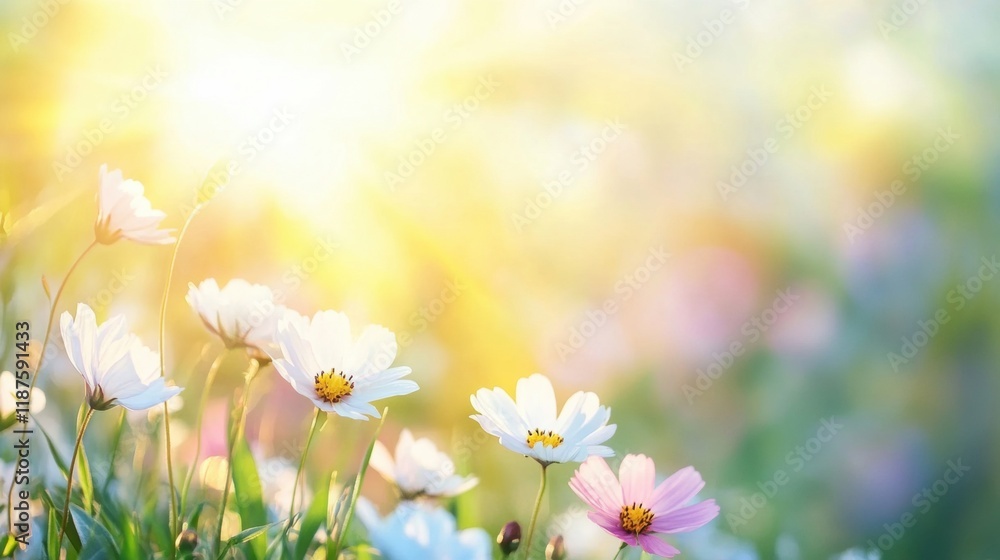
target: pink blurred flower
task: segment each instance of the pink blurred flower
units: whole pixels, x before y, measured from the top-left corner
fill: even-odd
[[[703,488],[704,482],[696,470],[689,466],[673,474],[659,485],[655,485],[656,472],[654,462],[644,455],[628,455],[622,460],[617,479],[604,459],[596,456],[589,457],[576,472],[570,482],[571,489],[594,510],[588,513],[588,518],[628,546],[640,546],[646,553],[671,558],[680,551],[660,539],[655,535],[692,531],[706,524],[718,515],[720,509],[712,499],[688,506],[683,506]]]

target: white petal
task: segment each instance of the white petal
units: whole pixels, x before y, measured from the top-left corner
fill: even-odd
[[[311,350],[314,354],[316,364],[323,372],[332,368],[344,371],[344,358],[350,347],[351,341],[350,325],[347,316],[342,313],[330,310],[317,312],[313,317],[309,327],[307,336]]]
[[[555,428],[556,414],[556,404],[554,390],[548,378],[540,374],[534,374],[529,377],[518,380],[516,390],[517,407],[521,412],[530,428],[536,428],[548,430]]]
[[[343,363],[344,369],[355,376],[359,380],[387,369],[395,359],[397,348],[395,336],[392,332],[382,326],[372,325],[367,327],[349,349]]]

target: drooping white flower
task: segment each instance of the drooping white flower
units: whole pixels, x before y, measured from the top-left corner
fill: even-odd
[[[208,330],[220,337],[227,348],[248,347],[271,353],[276,349],[274,335],[278,320],[285,314],[286,309],[282,306],[274,304],[274,294],[268,286],[253,284],[241,279],[232,279],[221,290],[216,280],[211,278],[203,281],[197,286],[190,284],[186,300],[198,315]]]
[[[104,410],[118,404],[130,410],[144,410],[164,402],[182,391],[180,387],[166,385],[160,374],[159,355],[142,344],[134,334],[127,332],[124,316],[116,316],[98,326],[94,312],[87,304],[79,303],[75,319],[68,311],[62,314],[60,324],[62,337],[71,363],[84,378],[89,403],[95,409]]]
[[[504,447],[535,459],[544,465],[554,463],[581,462],[591,455],[607,457],[615,454],[610,448],[601,444],[615,434],[616,424],[607,425],[611,410],[601,405],[596,394],[589,392],[577,392],[570,397],[558,415],[553,386],[548,378],[539,373],[517,381],[516,402],[503,390],[497,387],[492,390],[480,389],[471,398],[472,405],[479,414],[470,416],[488,433],[497,437]]]
[[[457,495],[470,489],[478,483],[478,479],[474,477],[463,477],[455,474],[455,465],[448,455],[438,450],[435,444],[427,438],[414,439],[410,431],[403,429],[398,440],[394,457],[380,441],[376,441],[370,461],[370,465],[389,482],[395,485],[404,499],[412,499],[423,496],[434,497],[448,497]]]
[[[0,419],[5,419],[17,410],[19,402],[26,400],[18,397],[18,391],[26,392],[29,390],[24,386],[18,387],[15,375],[9,371],[3,371],[0,375]],[[46,398],[44,392],[38,388],[33,388],[28,395],[30,404],[27,410],[32,414],[36,414],[44,409],[46,404]],[[21,396],[26,396],[24,392]]]
[[[474,528],[457,531],[454,517],[444,509],[414,502],[402,502],[389,517],[381,519],[372,504],[362,497],[358,503],[358,517],[367,528],[370,542],[386,560],[490,560],[493,545],[489,536],[483,529]]]
[[[123,237],[144,244],[172,244],[175,240],[171,235],[171,231],[158,229],[160,222],[167,216],[164,212],[152,209],[150,201],[143,195],[144,189],[141,183],[132,179],[124,180],[120,170],[107,171],[107,165],[102,165],[100,171],[101,182],[98,192],[98,215],[95,225],[95,233],[98,243],[111,244]]]
[[[419,388],[414,381],[401,379],[412,371],[408,366],[390,367],[396,356],[397,346],[395,335],[384,327],[373,325],[366,327],[356,339],[352,336],[349,321],[345,314],[333,311],[317,312],[311,320],[289,310],[278,322],[275,338],[281,354],[272,354],[274,366],[282,377],[298,392],[312,401],[319,409],[353,419],[367,420],[369,416],[380,417],[380,413],[370,402],[380,399],[412,393]]]

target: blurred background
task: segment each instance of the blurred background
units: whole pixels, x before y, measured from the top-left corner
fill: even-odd
[[[538,467],[480,434],[468,398],[480,386],[513,389],[517,378],[539,371],[553,377],[560,402],[577,390],[593,390],[612,408],[615,450],[653,456],[662,476],[691,464],[700,470],[723,511],[713,528],[679,542],[686,558],[825,558],[849,548],[881,549],[884,558],[991,558],[1000,551],[1000,423],[997,418],[1000,219],[997,6],[990,2],[767,0],[620,3],[547,0],[483,3],[448,0],[345,2],[28,0],[0,3],[0,209],[2,220],[3,369],[12,369],[10,328],[25,319],[40,337],[49,307],[39,279],[56,286],[91,239],[99,168],[104,163],[141,182],[167,227],[180,228],[217,161],[234,170],[194,219],[182,245],[167,317],[167,370],[194,404],[209,364],[222,348],[183,301],[188,282],[240,278],[271,286],[283,303],[301,312],[342,309],[357,326],[376,322],[396,331],[401,346],[396,363],[410,366],[421,391],[395,400],[382,439],[392,448],[403,426],[434,440],[483,482],[453,507],[461,524],[496,532],[508,519],[528,520]],[[121,312],[146,343],[156,347],[158,306],[171,249],[122,242],[92,251],[68,284],[61,309],[87,301],[102,319]],[[268,368],[255,391],[247,429],[261,457],[297,460],[312,408]],[[617,546],[586,520],[567,483],[573,466],[554,467],[545,529],[567,534],[571,558],[610,558]],[[41,423],[68,442],[84,384],[56,351],[40,384],[49,399]],[[310,460],[313,471],[332,463],[350,473],[375,425],[335,419],[324,429]],[[223,421],[247,359],[232,352],[213,391],[203,456],[224,455]],[[177,412],[178,463],[191,454],[192,405]],[[364,491],[386,513],[393,503],[385,483],[373,475]],[[87,434],[97,448],[115,426],[111,414]]]

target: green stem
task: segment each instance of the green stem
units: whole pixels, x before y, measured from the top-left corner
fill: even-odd
[[[83,259],[97,244],[96,238],[84,250],[71,265],[51,302],[47,324],[38,360],[35,366],[35,373],[30,384],[29,393],[34,389],[41,373],[41,367],[43,363],[58,305],[65,287],[70,277]],[[8,527],[13,528],[15,524],[13,502],[15,483],[18,478],[12,476],[10,486],[8,490]]]
[[[159,348],[161,377],[166,377],[165,362],[165,331],[167,306],[180,245],[191,223],[201,206],[197,206],[187,218],[179,233],[174,245],[161,300],[159,323]],[[176,489],[173,473],[172,448],[170,425],[170,414],[167,401],[163,402],[164,416],[167,472],[170,490],[170,513],[169,517],[170,539],[170,557],[174,558],[176,552],[174,542],[177,536],[177,519],[178,515]]]
[[[65,506],[64,506],[59,536],[59,547],[61,548],[69,516],[71,502],[73,479],[78,455],[81,448],[84,434],[93,414],[94,410],[88,403],[87,409],[80,427],[75,444],[69,467],[67,478],[67,486]]]
[[[626,550],[628,546],[627,543],[623,542],[612,559],[613,560],[617,560],[622,553],[622,551]]]
[[[357,475],[348,509],[341,527],[338,532],[333,558],[338,558],[342,548],[343,542],[348,532],[354,513],[374,447],[385,420],[388,413],[388,408],[385,408],[382,413],[382,418],[374,433],[363,460],[360,471]]]
[[[188,471],[185,477],[181,491],[180,510],[183,513],[186,507],[187,496],[192,482],[193,476],[199,461],[202,443],[202,427],[204,414],[209,398],[211,389],[218,371],[227,354],[227,350],[222,350],[211,365],[208,371],[201,397],[194,426],[196,441],[195,453]]]
[[[528,560],[531,553],[531,545],[533,536],[536,526],[537,520],[541,507],[545,490],[547,485],[547,469],[548,465],[542,464],[541,482],[530,521],[525,542],[525,552],[524,559]]]
[[[108,474],[102,487],[102,494],[106,494],[108,488],[115,473],[115,463],[120,442],[124,429],[126,417],[126,409],[122,408],[117,427],[111,450],[111,455],[109,461]]]
[[[317,407],[315,412],[308,435],[305,447],[303,451],[294,481],[292,493],[290,501],[289,522],[290,527],[295,511],[295,501],[300,479],[303,473],[309,451],[319,425],[319,419],[322,411]]]
[[[251,384],[259,370],[259,362],[251,358],[249,367],[246,373],[243,394],[238,404],[236,424],[228,435],[227,476],[223,491],[216,531],[216,550],[220,550],[222,543],[221,537],[224,518],[228,500],[228,496],[233,477],[233,471],[232,460],[235,443],[237,439],[243,436],[248,403],[250,395]]]
[[[35,367],[35,376],[32,378],[31,389],[35,387],[41,372],[41,368],[45,355],[52,329],[59,302],[70,277],[83,259],[98,243],[95,238],[83,251],[72,264],[66,275],[63,279],[51,303],[46,330],[44,336],[38,361]]]

